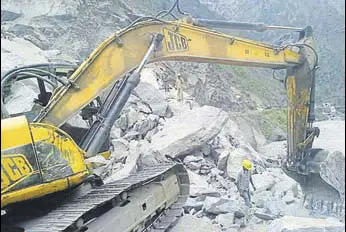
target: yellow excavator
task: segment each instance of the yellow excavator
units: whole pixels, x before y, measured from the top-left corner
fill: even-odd
[[[198,62],[260,67],[286,70],[286,84],[288,104],[288,143],[287,158],[284,162],[284,171],[300,183],[305,193],[319,194],[314,190],[317,185],[323,186],[331,200],[341,197],[338,191],[321,179],[319,175],[318,162],[323,160],[320,156],[314,161],[319,152],[312,148],[312,142],[319,133],[319,129],[313,126],[314,110],[315,74],[318,61],[314,46],[312,27],[299,28],[272,26],[257,24],[199,19],[188,17],[175,21],[166,21],[158,17],[142,17],[108,38],[79,66],[68,64],[41,64],[15,68],[2,77],[1,88],[2,117],[1,124],[1,209],[5,212],[2,216],[2,231],[9,231],[132,231],[167,231],[181,215],[182,207],[189,195],[189,177],[183,165],[172,161],[144,168],[124,179],[104,184],[95,172],[98,163],[86,162],[90,157],[101,156],[107,159],[110,154],[109,142],[110,130],[140,79],[142,69],[147,63],[161,61],[177,61]],[[6,110],[3,94],[13,81],[21,81],[29,78],[37,79],[40,91],[34,111],[20,115],[12,115]],[[299,33],[299,40],[281,47],[230,35],[209,29],[207,27],[263,31],[270,30],[293,30]],[[82,118],[90,123],[90,128],[85,129],[72,126],[66,122],[81,111]],[[112,86],[104,102],[98,97]],[[38,214],[34,213],[34,207],[40,208]]]

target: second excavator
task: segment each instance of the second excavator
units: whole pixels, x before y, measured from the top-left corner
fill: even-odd
[[[182,206],[189,195],[189,177],[183,165],[169,161],[158,165],[144,168],[124,179],[110,183],[104,184],[95,171],[95,164],[86,162],[90,157],[98,156],[108,158],[110,153],[109,142],[110,131],[133,90],[139,83],[143,67],[149,62],[168,61],[172,60],[179,61],[217,63],[233,65],[261,67],[286,70],[286,84],[288,104],[288,149],[284,167],[286,173],[300,183],[305,194],[312,194],[316,197],[336,200],[340,198],[340,193],[319,176],[319,162],[323,161],[322,153],[312,148],[313,138],[319,134],[318,128],[313,127],[314,115],[315,73],[318,61],[311,27],[302,28],[280,27],[246,23],[207,20],[188,17],[175,21],[166,21],[159,17],[143,17],[108,38],[79,66],[67,64],[41,64],[17,68],[8,72],[2,77],[1,88],[2,117],[1,126],[1,208],[7,212],[2,217],[2,227],[9,231],[15,230],[24,231],[167,231],[181,215]],[[30,78],[36,79],[40,90],[34,109],[23,114],[11,115],[6,109],[4,102],[4,93],[13,81],[21,81]],[[233,36],[212,30],[206,27],[254,30],[259,31],[288,29],[296,31],[299,35],[299,40],[281,47]],[[69,125],[66,121],[81,112],[84,120],[89,122],[90,128],[86,130]],[[99,97],[108,87],[112,87],[104,102]],[[33,211],[34,207],[38,208],[37,216]]]

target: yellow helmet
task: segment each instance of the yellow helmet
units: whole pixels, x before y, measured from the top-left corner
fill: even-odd
[[[252,163],[249,161],[251,160],[245,159],[242,161],[242,165],[245,169],[250,170],[252,169]]]

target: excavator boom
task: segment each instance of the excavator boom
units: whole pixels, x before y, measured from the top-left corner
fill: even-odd
[[[164,36],[164,40],[161,47],[149,61],[150,62],[173,60],[180,61],[215,63],[262,67],[283,69],[289,67],[294,67],[302,63],[301,56],[297,53],[292,51],[288,48],[283,49],[267,44],[231,36],[203,28],[180,22],[143,22],[114,34],[103,42],[76,71],[70,78],[78,88],[73,88],[72,85],[61,88],[52,98],[48,105],[36,119],[37,122],[42,122],[57,126],[61,125],[99,95],[103,91],[122,77],[136,68],[147,51],[148,47],[151,42],[153,35],[160,34]]]

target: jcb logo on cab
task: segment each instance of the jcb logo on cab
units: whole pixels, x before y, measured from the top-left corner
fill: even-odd
[[[2,155],[1,160],[1,190],[8,187],[9,186],[20,180],[33,172],[33,168],[32,167],[24,155],[20,154],[13,154],[9,155]]]
[[[183,51],[187,51],[188,49],[188,41],[186,37],[180,34],[164,29],[164,34],[167,48],[168,52],[174,52]]]

